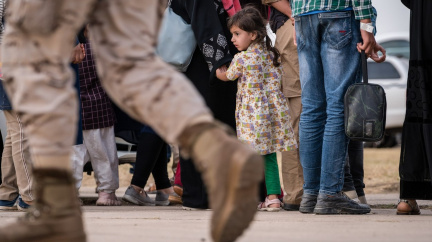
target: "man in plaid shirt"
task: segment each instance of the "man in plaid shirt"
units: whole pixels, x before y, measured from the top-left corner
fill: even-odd
[[[375,51],[376,45],[373,33],[373,26],[370,25],[373,12],[370,0],[292,0],[291,4],[293,16],[295,20],[295,30],[299,62],[300,78],[302,93],[302,104],[303,108],[300,120],[300,145],[299,149],[304,178],[304,192],[300,206],[300,212],[322,214],[362,214],[370,212],[370,206],[359,204],[345,196],[341,191],[344,183],[344,165],[349,141],[344,132],[344,95],[349,85],[361,81],[361,59],[359,51],[364,50],[369,58]]]
[[[292,8],[292,12],[293,16],[301,15],[315,11],[343,11],[349,9],[354,11],[355,18],[356,20],[371,19],[373,15],[372,5],[371,0],[291,0]],[[371,21],[364,21],[369,23]]]

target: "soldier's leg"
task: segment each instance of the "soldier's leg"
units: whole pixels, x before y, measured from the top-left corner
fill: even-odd
[[[77,95],[73,88],[72,73],[68,68],[70,55],[78,31],[91,9],[93,9],[95,0],[66,1],[56,0],[46,0],[44,1],[9,1],[6,11],[7,25],[2,45],[4,80],[15,111],[20,115],[25,126],[32,152],[32,160],[34,164],[34,174],[36,200],[31,211],[16,224],[10,224],[0,229],[0,241],[85,241],[80,209],[76,195],[76,191],[71,173],[69,156],[76,134]]]
[[[94,42],[97,66],[102,82],[108,93],[120,107],[133,117],[152,126],[157,133],[169,143],[180,143],[182,150],[189,154],[203,173],[203,178],[208,188],[211,204],[214,211],[212,219],[212,236],[215,241],[232,241],[241,234],[253,218],[256,208],[258,183],[263,171],[263,162],[261,157],[242,144],[234,137],[228,136],[224,130],[214,123],[212,115],[191,83],[182,75],[161,61],[155,54],[154,49],[158,26],[166,2],[157,0],[132,0],[128,1],[112,0],[110,1],[98,1],[97,9],[90,24],[90,35]]]

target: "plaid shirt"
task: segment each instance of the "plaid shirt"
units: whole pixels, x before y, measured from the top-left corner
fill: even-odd
[[[345,9],[349,7],[352,7],[354,11],[355,17],[357,20],[366,19],[371,19],[373,15],[372,5],[371,0],[291,0],[291,3],[293,16],[295,16],[314,11],[321,11],[319,10],[328,11],[336,11]]]
[[[80,91],[82,111],[82,124],[83,130],[98,129],[109,127],[114,125],[115,121],[115,114],[110,100],[102,87],[96,72],[96,68],[94,60],[92,56],[91,45],[89,43],[84,44],[86,52],[85,58],[79,65],[79,71]]]

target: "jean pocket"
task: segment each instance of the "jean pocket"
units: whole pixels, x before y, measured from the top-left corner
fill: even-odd
[[[320,13],[318,17],[319,17],[320,23],[324,28],[323,40],[328,43],[330,48],[337,49],[341,49],[351,42],[353,38],[352,27],[352,15],[350,11],[344,11],[342,12],[338,12]]]
[[[296,16],[295,19],[295,27],[296,35],[297,49],[298,51],[302,50],[305,45],[305,39],[303,35],[302,28],[302,22],[300,17]]]

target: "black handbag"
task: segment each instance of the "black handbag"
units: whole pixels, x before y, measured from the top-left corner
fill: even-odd
[[[344,109],[345,121],[345,134],[352,140],[371,142],[375,142],[381,140],[383,137],[385,132],[386,114],[387,103],[386,102],[386,96],[384,90],[380,85],[368,83],[367,63],[364,51],[361,52],[362,63],[363,83],[357,83],[349,86],[344,98],[345,111]]]

